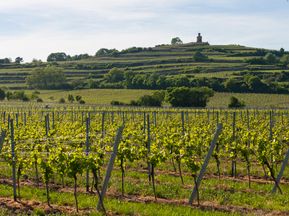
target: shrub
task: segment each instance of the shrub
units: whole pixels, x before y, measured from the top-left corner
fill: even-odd
[[[23,101],[25,102],[30,101],[29,97],[26,95],[25,94],[22,98],[22,102]]]
[[[82,98],[83,97],[79,95],[78,94],[75,98],[78,103]]]
[[[65,103],[65,99],[64,98],[60,98],[59,101],[59,103]]]
[[[79,103],[80,104],[85,104],[85,101],[84,100],[80,100]]]
[[[68,101],[71,103],[75,102],[73,101],[75,100],[73,95],[69,94],[68,97]]]
[[[126,105],[125,104],[125,103],[118,101],[111,101],[111,103],[110,104],[114,106]]]
[[[39,98],[37,98],[36,102],[38,103],[42,103],[43,101],[43,99]]]
[[[151,106],[160,107],[162,103],[162,100],[160,100],[157,98],[151,95],[145,95],[141,97],[140,97],[137,102],[139,104],[137,105],[144,106]]]
[[[145,95],[141,97],[136,101],[131,101],[130,105],[137,106],[148,106],[161,107],[162,103],[164,100],[165,96],[165,92],[163,91],[157,91],[150,95]]]
[[[208,61],[208,56],[205,55],[198,51],[193,55],[193,59],[196,61],[203,62],[204,61]]]
[[[134,106],[139,106],[138,102],[134,100],[131,100],[129,105]]]
[[[240,108],[245,107],[245,105],[244,101],[241,101],[237,98],[233,96],[230,98],[230,102],[228,106],[230,108]]]
[[[175,88],[172,88],[168,89],[167,96],[167,101],[174,107],[205,107],[208,101],[209,97],[212,97],[214,93],[213,90],[210,89],[206,87],[193,88],[183,87],[179,87]]]

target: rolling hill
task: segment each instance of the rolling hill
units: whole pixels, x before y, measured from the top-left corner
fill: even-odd
[[[0,87],[5,87],[9,89],[24,89],[28,87],[24,81],[34,68],[50,64],[64,68],[65,73],[69,82],[78,82],[90,80],[96,81],[100,81],[109,70],[115,67],[131,71],[138,74],[151,74],[164,75],[168,77],[183,75],[187,77],[202,78],[213,78],[222,81],[232,78],[240,78],[247,74],[253,75],[257,75],[262,79],[270,80],[270,78],[281,72],[285,73],[289,73],[289,69],[281,65],[275,64],[251,64],[247,61],[251,59],[264,57],[266,53],[273,52],[278,53],[279,51],[259,49],[236,45],[198,45],[191,43],[178,45],[161,45],[151,48],[131,48],[117,53],[117,55],[111,55],[95,56],[80,60],[37,63],[32,63],[18,64],[14,63],[8,64],[0,64]],[[208,57],[208,61],[197,61],[192,57],[196,52],[200,52]],[[282,80],[281,85],[286,86],[288,80]]]

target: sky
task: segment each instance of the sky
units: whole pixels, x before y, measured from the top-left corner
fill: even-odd
[[[21,55],[27,63],[33,59],[41,59],[45,61],[48,55],[53,52],[64,52],[71,55],[87,53],[93,56],[99,48],[115,48],[120,50],[134,46],[152,47],[158,44],[169,44],[172,37],[178,36],[185,42],[195,41],[197,33],[202,33],[203,39],[211,44],[238,44],[253,47],[276,49],[284,48],[289,51],[289,0],[7,0],[0,3],[0,58],[9,57],[13,59]]]

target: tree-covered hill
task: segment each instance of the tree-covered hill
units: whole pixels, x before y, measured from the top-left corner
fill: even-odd
[[[65,88],[77,89],[88,88],[121,88],[144,89],[164,89],[169,87],[182,86],[196,87],[201,86],[206,86],[220,92],[233,92],[288,93],[289,81],[289,60],[288,53],[281,49],[277,51],[253,48],[237,45],[198,45],[191,43],[186,44],[166,45],[161,45],[151,48],[139,48],[135,47],[120,51],[113,49],[100,49],[93,57],[86,54],[70,56],[65,53],[53,53],[48,56],[47,62],[43,62],[35,60],[30,63],[22,63],[18,60],[14,62],[6,59],[0,60],[0,87],[6,87],[10,89],[23,89],[31,87],[27,81],[27,77],[37,68],[43,68],[49,66],[56,68],[62,68],[68,84]]]

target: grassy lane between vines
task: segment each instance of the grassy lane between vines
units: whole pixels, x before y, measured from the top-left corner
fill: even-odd
[[[64,215],[76,215],[74,208],[74,198],[72,192],[67,192],[51,191],[51,198],[53,209],[50,209],[45,203],[46,200],[45,189],[38,188],[27,186],[22,187],[22,198],[18,203],[14,203],[11,198],[11,186],[7,185],[0,185],[0,207],[1,205],[0,215],[7,215],[7,212],[22,213],[22,215],[29,214],[42,215],[56,213]],[[133,200],[129,199],[119,199],[110,197],[104,202],[109,215],[114,215],[118,214],[123,215],[202,215],[206,216],[213,215],[239,215],[239,213],[230,211],[230,209],[219,209],[213,206],[205,206],[198,208],[192,208],[188,206],[163,203],[157,203]],[[95,208],[97,202],[97,198],[95,194],[80,193],[78,194],[80,210],[80,214],[101,215],[101,213],[97,212]],[[2,202],[6,202],[6,206],[2,203]]]
[[[134,209],[134,212],[143,215],[151,215],[154,213],[149,210],[156,208],[159,214],[165,215],[173,208],[177,207],[179,211],[172,210],[178,215],[185,215],[191,211],[189,207],[179,205],[187,205],[188,198],[193,188],[193,179],[185,173],[184,177],[185,185],[181,185],[179,177],[171,174],[163,172],[157,173],[156,179],[157,185],[157,195],[159,198],[155,204],[154,202],[152,186],[148,182],[147,173],[142,170],[138,171],[132,169],[126,171],[125,184],[125,200],[118,200],[121,196],[121,172],[117,169],[115,169],[112,176],[105,205],[108,209],[114,213],[129,214],[128,209]],[[252,211],[255,215],[259,212],[266,214],[272,213],[282,215],[289,215],[289,190],[288,183],[282,184],[283,195],[279,194],[273,195],[270,192],[273,185],[270,181],[265,182],[253,181],[251,189],[249,189],[246,179],[235,179],[222,176],[220,180],[216,177],[206,176],[200,188],[201,208],[209,210],[216,209],[220,211],[243,213],[247,214]],[[52,203],[58,206],[69,206],[73,209],[74,201],[73,196],[72,181],[66,178],[67,187],[63,189],[59,184],[55,185],[51,184],[51,199]],[[22,180],[21,185],[21,195],[23,200],[35,200],[39,202],[45,203],[46,199],[44,187],[36,188],[33,181]],[[97,196],[85,193],[84,185],[84,178],[80,178],[79,185],[79,196],[80,208],[84,209],[93,210],[97,202]],[[11,180],[6,178],[6,181],[1,181],[0,188],[0,197],[11,197],[12,191]],[[60,179],[55,178],[56,182],[60,182]],[[127,208],[128,203],[133,206]],[[150,205],[143,206],[145,202]]]

